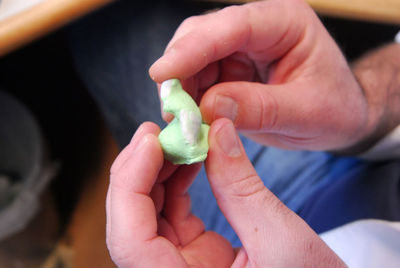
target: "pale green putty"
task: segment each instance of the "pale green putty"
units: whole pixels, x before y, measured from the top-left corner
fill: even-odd
[[[202,122],[202,117],[199,108],[191,97],[182,87],[178,79],[170,79],[162,83],[160,93],[163,104],[163,111],[173,114],[176,117],[161,132],[158,137],[164,153],[165,158],[175,164],[190,164],[206,160],[208,149],[208,136],[209,126]]]

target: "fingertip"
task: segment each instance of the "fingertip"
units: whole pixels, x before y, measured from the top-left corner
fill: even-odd
[[[119,166],[111,169],[111,181],[115,188],[123,188],[125,192],[130,189],[139,192],[149,192],[157,177],[163,165],[164,159],[162,150],[157,137],[153,133],[148,133],[143,136],[137,143],[133,150],[129,152],[124,162],[117,165]]]
[[[219,159],[227,158],[227,161],[231,161],[228,159],[234,159],[240,157],[244,154],[242,145],[239,137],[235,128],[231,120],[225,118],[221,118],[213,122],[211,126],[209,136],[209,140],[210,150],[219,155]]]
[[[145,136],[145,135],[149,133],[153,133],[154,135],[158,135],[160,132],[161,131],[158,125],[152,122],[144,122],[138,127],[131,139],[130,143],[127,147],[134,145],[136,142],[138,140]]]
[[[148,74],[151,79],[157,83],[156,80],[156,76],[154,74],[154,67],[153,67],[157,61],[155,62],[150,66],[148,70]]]
[[[163,72],[162,65],[163,65],[162,60],[163,57],[161,57],[151,65],[148,72],[151,79],[157,83],[161,83],[166,80],[162,80],[163,74],[162,76]]]
[[[142,133],[150,133],[157,136],[160,132],[161,131],[159,126],[153,122],[147,121],[143,123],[142,124],[138,129],[138,132],[141,128],[142,129]]]
[[[160,128],[155,124],[151,122],[145,122],[139,127],[133,136],[130,142],[120,153],[115,160],[110,169],[110,173],[114,173],[118,172],[125,163],[131,156],[134,152],[138,150],[147,135],[151,135],[157,138],[157,137],[160,132]],[[161,149],[160,145],[159,146]]]
[[[200,109],[204,118],[205,122],[210,123],[220,118],[225,118],[229,119],[236,124],[236,119],[239,114],[239,106],[236,100],[236,89],[238,82],[226,82],[224,83],[220,83],[208,89],[202,98],[200,105]]]
[[[206,170],[211,184],[222,185],[231,181],[236,177],[242,174],[251,174],[255,172],[247,156],[243,146],[232,122],[225,118],[221,118],[212,123],[209,133],[209,149],[208,156],[205,163]],[[229,170],[225,168],[229,166]]]
[[[228,124],[232,124],[231,120],[230,120],[226,118],[219,118],[211,123],[210,128],[209,134],[209,138],[211,138],[215,139],[216,134],[224,125]]]
[[[158,164],[161,168],[164,160],[162,149],[158,138],[159,137],[152,133],[150,133],[146,135],[143,140],[144,146],[145,146],[149,147],[150,153],[154,154],[154,157],[151,157],[155,160],[159,160],[160,163]]]
[[[205,92],[205,93],[201,99],[199,107],[201,112],[203,121],[210,125],[212,124],[214,120],[213,115],[214,99],[209,92],[209,90]]]
[[[161,83],[169,79],[176,78],[173,74],[177,73],[176,72],[176,65],[175,67],[177,61],[179,62],[179,58],[178,61],[175,56],[176,52],[172,49],[172,50],[162,56],[155,62],[150,66],[149,70],[149,74],[152,80],[156,82],[157,83]]]
[[[224,84],[226,83],[218,83],[207,90],[202,97],[199,107],[203,117],[203,119],[206,123],[210,124],[214,121],[222,117],[216,117],[215,115],[216,97],[224,92]]]
[[[149,140],[149,135],[152,136],[157,137],[161,131],[158,125],[152,122],[144,122],[137,130],[132,138],[132,139],[128,147],[132,147],[134,148],[130,150],[133,152],[133,151],[137,151],[138,147],[142,145],[143,143],[147,143],[148,138]]]

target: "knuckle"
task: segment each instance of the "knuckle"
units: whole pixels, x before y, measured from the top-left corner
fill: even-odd
[[[119,244],[115,239],[110,239],[106,238],[106,243],[110,256],[114,263],[118,265],[118,267],[131,267],[132,263],[132,252],[131,252],[124,247],[120,246],[120,242]]]
[[[279,110],[279,106],[277,101],[275,97],[270,93],[266,90],[263,92],[256,91],[260,102],[260,121],[259,130],[266,130],[275,129],[277,124]]]
[[[283,223],[287,224],[288,223],[293,222],[293,218],[295,215],[280,199],[271,192],[268,191],[268,194],[263,195],[262,198],[262,203],[266,205],[266,209],[268,206],[268,210],[271,216],[273,214],[275,219],[281,219]]]
[[[261,192],[262,192],[266,189],[263,183],[259,177],[255,174],[253,174],[246,177],[234,180],[229,186],[228,190],[229,189],[231,196],[242,198],[246,198],[254,196]]]
[[[290,221],[291,217],[293,214],[291,210],[283,203],[277,197],[271,193],[271,194],[268,199],[268,203],[270,204],[271,210],[275,213],[280,215],[287,220]]]
[[[304,251],[303,258],[303,267],[310,267],[310,259],[314,262],[323,263],[325,267],[342,267],[343,265],[342,261],[326,246],[321,246],[322,241],[316,239],[310,238],[305,240],[301,249],[303,253]]]
[[[292,222],[292,217],[296,215],[271,192],[266,188],[263,182],[256,174],[254,174],[235,180],[228,186],[229,196],[238,199],[252,199],[252,201],[260,202],[267,205],[266,206],[272,215],[279,215],[280,218],[285,219],[285,221]]]

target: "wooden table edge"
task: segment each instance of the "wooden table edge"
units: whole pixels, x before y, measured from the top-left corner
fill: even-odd
[[[56,1],[52,0],[46,0],[43,2],[38,4],[31,8],[21,12],[13,16],[0,21],[0,57],[5,55],[12,51],[17,49],[26,44],[45,35],[50,32],[55,30],[81,16],[105,5],[113,1],[114,0],[60,0]]]

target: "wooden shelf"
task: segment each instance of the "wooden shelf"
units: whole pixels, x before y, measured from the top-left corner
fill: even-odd
[[[326,15],[344,18],[386,23],[400,25],[400,0],[306,0],[313,8],[317,12],[323,15]],[[236,4],[256,1],[254,0],[204,0],[202,1],[228,3]]]
[[[114,0],[44,0],[44,1],[27,10],[21,12],[16,15],[0,21],[0,57],[66,24],[71,21],[92,11]],[[353,19],[396,24],[400,24],[400,0],[306,0],[320,14]],[[255,0],[201,0],[203,1],[227,3],[242,3],[254,1]]]
[[[15,15],[0,21],[0,56],[4,55],[66,24],[71,21],[114,0],[46,0],[28,9]]]

